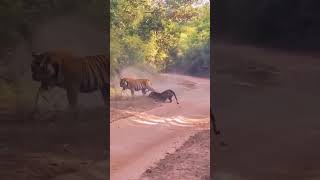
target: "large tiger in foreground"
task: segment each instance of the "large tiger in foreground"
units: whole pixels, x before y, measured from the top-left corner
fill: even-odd
[[[148,79],[141,79],[125,78],[121,78],[120,81],[120,88],[121,86],[123,91],[124,90],[129,89],[131,91],[131,95],[134,96],[134,91],[139,91],[141,90],[144,96],[147,92],[148,91],[155,91],[151,86],[151,81]]]
[[[106,103],[108,94],[109,82],[109,75],[110,71],[107,60],[106,56],[102,55],[79,57],[75,56],[67,51],[62,51],[58,50],[56,51],[51,51],[40,53],[32,53],[33,60],[31,66],[32,76],[33,80],[38,81],[42,84],[39,90],[46,90],[53,87],[59,87],[65,89],[67,93],[67,96],[70,107],[74,110],[76,109],[78,101],[78,96],[79,92],[84,93],[90,93],[100,89],[104,102]]]

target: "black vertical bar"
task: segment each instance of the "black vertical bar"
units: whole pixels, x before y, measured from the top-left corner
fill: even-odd
[[[106,147],[105,145],[106,151],[106,179],[110,180],[110,86],[107,91],[108,95],[109,94],[108,98],[106,102],[107,107],[106,112],[106,122],[105,120],[106,126],[105,124],[106,130],[106,140],[105,138]],[[106,40],[105,38],[106,48],[106,56],[108,61],[109,71],[109,86],[110,84],[110,0],[106,0],[105,11],[105,22],[106,26],[105,30],[105,34]]]
[[[214,113],[212,109],[213,109],[213,105],[214,89],[213,78],[214,80],[213,74],[214,76],[214,62],[213,55],[214,37],[214,30],[216,27],[215,28],[214,17],[215,13],[214,8],[215,7],[214,0],[210,0],[210,179],[213,179],[214,171],[214,165],[213,167],[214,161],[214,138],[215,134],[213,130],[213,125],[212,113]]]

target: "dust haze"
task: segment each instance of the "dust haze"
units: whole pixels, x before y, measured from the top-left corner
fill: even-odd
[[[190,87],[194,86],[194,82],[193,82],[186,80],[181,81],[181,80],[178,75],[184,75],[180,73],[184,70],[178,71],[180,72],[171,71],[167,73],[163,73],[159,72],[150,66],[148,65],[144,65],[138,64],[140,65],[132,65],[122,69],[120,74],[122,74],[120,76],[116,76],[111,79],[111,87],[116,89],[117,93],[110,98],[113,98],[121,96],[131,96],[130,92],[131,91],[127,90],[123,93],[119,85],[120,81],[120,77],[124,77],[137,78],[148,79],[152,82],[152,87],[158,92],[162,92],[168,89],[170,89],[176,92],[177,96],[181,95],[181,97],[185,90],[185,89],[180,87],[181,83],[183,83]],[[140,96],[143,95],[141,91],[137,92],[134,93]]]

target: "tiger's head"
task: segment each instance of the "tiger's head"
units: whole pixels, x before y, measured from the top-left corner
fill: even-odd
[[[61,67],[61,63],[59,57],[59,55],[53,52],[49,52],[39,53],[32,52],[32,55],[33,59],[31,65],[32,78],[33,80],[41,82],[41,86],[46,89],[47,89],[51,86],[55,86],[56,85],[62,81]]]
[[[127,89],[128,85],[128,79],[126,78],[121,78],[120,81],[120,88],[121,86],[123,90]]]

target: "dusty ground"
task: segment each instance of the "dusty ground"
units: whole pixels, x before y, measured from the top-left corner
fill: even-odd
[[[134,98],[136,99],[126,98],[119,100],[111,100],[110,102],[111,106],[110,111],[110,117],[111,123],[116,122],[114,121],[120,120],[124,118],[127,118],[134,115],[135,114],[129,112],[142,112],[161,106],[161,104],[155,102],[148,98],[140,96],[136,97]]]
[[[213,155],[216,166],[212,173],[215,180],[225,180],[229,179],[236,180],[285,180],[320,179],[320,146],[318,142],[320,137],[320,114],[318,106],[320,101],[319,91],[320,65],[319,59],[308,56],[302,56],[287,54],[259,48],[225,45],[216,45],[214,54],[216,75],[214,77],[215,88],[214,99],[217,122],[224,134],[224,139],[229,145],[228,149],[217,148]]]
[[[194,179],[203,180],[210,180],[210,130],[204,130],[191,137],[179,148],[172,154],[168,154],[165,158],[161,160],[153,167],[146,170],[141,177],[140,180],[153,180],[176,179],[186,179],[190,180]]]
[[[108,168],[106,159],[104,159],[105,139],[109,138],[107,135],[105,110],[100,105],[90,106],[92,100],[100,102],[99,96],[83,95],[80,103],[82,107],[79,121],[75,122],[69,120],[67,113],[63,111],[49,112],[43,112],[33,121],[23,114],[15,112],[15,104],[10,105],[4,96],[1,100],[1,122],[0,171],[1,179],[8,180],[40,180],[44,179],[63,180],[79,180],[83,179],[100,180],[107,178],[106,169]],[[128,145],[122,152],[133,152],[131,160],[136,160],[140,158],[148,160],[139,162],[141,166],[136,177],[142,174],[152,163],[158,161],[168,153],[173,152],[193,134],[208,127],[208,119],[209,107],[208,94],[204,96],[206,100],[200,103],[199,107],[185,112],[184,107],[189,107],[194,101],[186,96],[200,93],[204,91],[208,93],[209,80],[203,79],[194,79],[190,77],[177,76],[173,79],[174,83],[170,87],[175,90],[182,105],[178,105],[174,103],[157,103],[146,97],[139,96],[132,98],[111,99],[111,130],[116,127],[118,135],[110,140],[119,141],[120,145]],[[130,172],[135,172],[135,168],[131,169],[132,166],[127,166],[124,170]],[[135,131],[138,136],[145,136],[145,138],[134,138]],[[158,84],[158,89],[165,88],[164,84]],[[124,136],[129,142],[121,140]],[[131,144],[132,151],[127,151]],[[123,133],[129,130],[131,134]],[[120,150],[118,156],[123,156]],[[120,157],[119,162],[125,162]],[[136,162],[128,165],[137,165]],[[124,164],[119,163],[118,168]],[[155,123],[159,125],[149,125]],[[180,80],[185,78],[189,80]],[[110,178],[120,180],[119,178]],[[168,121],[166,123],[160,121]],[[152,156],[156,152],[156,156]]]
[[[0,168],[1,179],[8,180],[36,180],[51,179],[61,175],[72,173],[83,170],[95,165],[95,163],[103,161],[103,151],[106,134],[106,130],[102,128],[106,126],[101,109],[92,109],[82,113],[82,117],[80,121],[76,123],[67,121],[65,113],[56,113],[56,115],[48,119],[36,120],[32,122],[28,121],[23,122],[13,118],[9,120],[1,119],[1,144],[0,155],[1,157]]]
[[[153,86],[157,91],[162,91],[170,88],[175,91],[178,97],[180,104],[176,104],[174,99],[173,103],[155,103],[151,100],[142,97],[129,100],[130,102],[141,101],[136,106],[144,107],[148,103],[149,109],[145,107],[143,111],[125,108],[123,111],[121,108],[122,104],[118,102],[111,104],[112,114],[111,113],[110,142],[110,167],[111,179],[119,180],[138,179],[145,171],[165,157],[169,153],[173,153],[189,139],[189,137],[205,129],[209,129],[210,81],[207,79],[187,76],[168,74],[163,74],[161,78],[153,82]],[[202,147],[206,147],[206,153],[201,155],[206,159],[200,159],[200,165],[206,166],[204,170],[208,177],[209,167],[209,141],[207,142],[202,142]],[[189,156],[190,160],[177,162],[177,167],[189,166],[191,162],[194,162],[198,156],[194,154]],[[188,146],[196,152],[199,148],[198,144],[193,144],[200,135],[197,135],[184,145]],[[177,174],[184,171],[177,169],[175,174],[168,173],[166,179],[177,179]],[[119,113],[128,114],[119,118]],[[186,179],[182,177],[179,179]]]
[[[227,44],[216,44],[214,54],[214,68],[216,72],[213,79],[214,87],[213,99],[218,125],[224,134],[215,140],[225,140],[230,146],[223,148],[218,145],[213,151],[212,158],[215,165],[211,173],[211,179],[218,180],[311,180],[320,180],[320,158],[319,154],[320,146],[318,142],[320,135],[320,124],[319,120],[320,113],[318,109],[320,87],[318,83],[320,75],[320,62],[318,58],[306,55],[302,56],[279,52],[264,49],[245,46],[234,46]],[[190,146],[183,146],[176,152],[169,155],[144,173],[141,179],[167,179],[167,177],[176,177],[183,176],[188,178],[194,176],[187,173],[193,171],[194,164],[190,164],[177,171],[173,169],[182,166],[186,162],[179,157],[190,158],[184,156],[188,153],[193,157],[202,156],[202,150],[194,156],[192,147],[198,147],[202,143],[206,142],[207,138],[200,138]],[[194,167],[200,171],[204,169]]]

